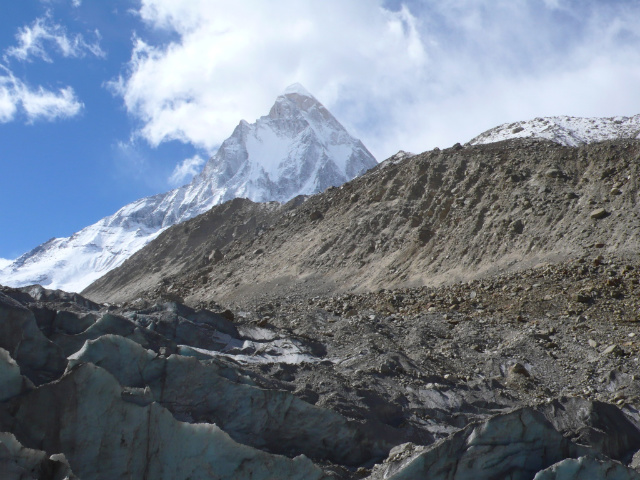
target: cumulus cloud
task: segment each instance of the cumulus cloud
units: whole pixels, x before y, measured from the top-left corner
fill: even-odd
[[[396,90],[406,76],[421,71],[427,59],[416,29],[415,20],[407,9],[393,12],[378,8],[369,8],[370,0],[312,2],[286,0],[276,3],[252,2],[194,1],[188,2],[144,1],[140,12],[141,18],[151,26],[177,32],[181,40],[161,45],[153,45],[141,38],[136,38],[130,65],[131,73],[112,85],[122,96],[129,111],[142,121],[142,134],[153,146],[167,140],[180,139],[211,151],[230,133],[243,115],[251,121],[268,110],[275,98],[288,84],[299,81],[323,101],[331,103],[340,97],[344,85],[353,85],[356,77],[362,84],[367,77],[377,79],[376,91]]]
[[[82,57],[89,54],[104,58],[105,54],[99,45],[100,35],[96,30],[97,41],[93,43],[87,42],[81,34],[69,35],[64,27],[53,22],[48,15],[37,19],[29,26],[25,26],[19,29],[16,35],[17,45],[6,49],[5,58],[12,57],[22,61],[28,61],[32,58],[38,58],[47,62],[52,62],[48,50],[53,49],[64,57]]]
[[[78,99],[72,87],[66,87],[56,91],[48,90],[41,87],[34,89],[15,77],[11,71],[0,65],[0,103],[0,123],[6,123],[15,119],[18,114],[23,114],[27,122],[33,122],[37,120],[52,121],[56,119],[72,117],[78,114],[83,108],[83,104]]]
[[[140,134],[153,146],[169,140],[180,140],[212,152],[230,133],[241,117],[251,121],[268,110],[275,97],[290,83],[301,82],[381,159],[400,149],[415,151],[462,142],[499,123],[555,114],[602,116],[640,113],[640,94],[634,86],[640,77],[640,31],[635,20],[640,17],[640,5],[633,1],[579,2],[572,0],[408,0],[404,2],[376,0],[327,1],[299,0],[226,2],[222,0],[142,0],[138,13],[143,22],[156,31],[153,38],[135,37],[128,72],[110,85],[122,97],[129,112],[140,121]],[[165,42],[156,40],[166,32]]]
[[[180,186],[191,180],[192,177],[198,173],[206,161],[198,155],[193,156],[193,157],[185,159],[179,164],[175,168],[169,178],[169,183],[174,186]]]

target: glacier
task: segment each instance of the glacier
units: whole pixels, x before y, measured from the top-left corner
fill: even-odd
[[[123,207],[115,213],[65,238],[53,238],[19,257],[7,265],[0,265],[0,284],[15,287],[37,284],[50,288],[78,292],[103,275],[118,266],[169,227],[194,217],[225,201],[242,196],[256,202],[276,201],[285,202],[299,195],[308,195],[320,192],[331,186],[339,186],[375,166],[377,162],[361,141],[351,136],[332,114],[300,84],[294,84],[278,96],[268,115],[261,117],[251,124],[243,119],[221,146],[189,184],[168,192],[140,199]]]

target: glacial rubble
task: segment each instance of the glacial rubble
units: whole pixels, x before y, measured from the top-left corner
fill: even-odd
[[[159,303],[142,298],[122,305],[101,305],[77,296],[39,288],[1,288],[0,323],[8,334],[17,327],[29,333],[28,342],[7,334],[0,337],[0,391],[6,392],[0,404],[1,445],[9,444],[0,461],[16,470],[28,448],[31,463],[74,473],[78,478],[252,478],[479,478],[550,479],[599,478],[636,479],[640,446],[640,383],[635,374],[639,360],[638,296],[640,265],[602,256],[575,262],[542,265],[514,274],[505,274],[453,285],[322,296],[285,296],[231,310],[215,303],[195,308],[169,300]],[[51,476],[16,477],[9,478],[66,478]]]
[[[212,301],[233,305],[304,292],[306,296],[362,292],[418,286],[435,286],[524,270],[540,264],[613,255],[637,262],[640,237],[640,219],[637,205],[640,192],[640,140],[619,140],[569,148],[544,140],[521,139],[483,145],[436,150],[387,162],[338,188],[268,211],[261,205],[244,202],[241,207],[221,206],[181,226],[166,231],[142,251],[86,289],[84,295],[103,302],[128,302],[138,297],[161,298],[170,295],[193,304]],[[218,234],[214,226],[228,223],[233,235]],[[175,247],[187,241],[191,249]]]

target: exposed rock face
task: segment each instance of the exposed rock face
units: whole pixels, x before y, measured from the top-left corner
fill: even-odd
[[[377,162],[360,141],[351,136],[329,111],[300,85],[292,85],[277,99],[269,114],[250,124],[243,120],[191,183],[171,191],[138,200],[67,238],[54,238],[18,258],[10,265],[0,270],[0,284],[20,286],[38,283],[49,288],[79,291],[120,264],[167,228],[206,212],[213,206],[237,197],[247,198],[260,202],[271,201],[286,202],[299,195],[309,195],[343,183],[375,166]]]

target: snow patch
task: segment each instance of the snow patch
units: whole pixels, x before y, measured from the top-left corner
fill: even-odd
[[[504,124],[489,130],[470,140],[467,144],[474,145],[491,143],[516,138],[543,138],[567,146],[575,146],[615,139],[626,138],[640,138],[640,114],[630,117],[621,117],[595,118],[566,116],[540,117],[530,120]]]
[[[1,270],[13,263],[13,260],[2,258],[0,258],[0,270]]]

